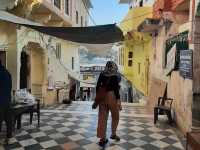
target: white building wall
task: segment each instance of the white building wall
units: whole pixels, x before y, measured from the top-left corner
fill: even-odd
[[[44,58],[43,63],[45,69],[41,72],[44,74],[44,82],[42,83],[43,87],[44,97],[48,91],[47,90],[49,76],[51,76],[54,83],[57,82],[64,82],[67,84],[69,84],[68,74],[76,79],[80,79],[80,75],[79,52],[79,46],[67,41],[46,35],[40,33],[29,28],[23,27],[24,26],[19,27],[13,24],[6,22],[0,21],[0,51],[6,51],[7,55],[7,67],[12,76],[13,82],[13,90],[16,90],[20,88],[20,77],[21,55],[22,49],[28,45],[32,42],[37,46],[36,49],[43,51]],[[88,15],[82,0],[69,0],[71,4],[71,17],[73,21],[71,26],[81,26],[81,16],[83,16],[83,26],[87,25],[88,20],[87,15]],[[60,60],[56,58],[55,51],[56,47],[56,43],[61,43],[61,56]],[[80,23],[76,24],[76,9],[79,13],[79,22]],[[74,69],[72,69],[72,56],[74,59]],[[52,51],[50,47],[46,45],[53,47],[54,51]],[[50,38],[53,40],[49,43]],[[31,50],[35,50],[32,47]],[[64,0],[62,0],[63,4]],[[6,47],[3,46],[6,45]],[[0,4],[1,6],[1,1]]]

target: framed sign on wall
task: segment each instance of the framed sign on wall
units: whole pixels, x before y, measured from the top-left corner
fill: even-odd
[[[193,73],[193,51],[191,50],[181,50],[180,53],[180,60],[179,67],[180,75],[185,78],[190,79],[192,79]]]

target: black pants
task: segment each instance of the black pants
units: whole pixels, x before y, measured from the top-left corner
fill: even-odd
[[[2,122],[5,121],[7,129],[7,135],[6,133],[7,137],[7,138],[11,138],[12,136],[12,118],[11,111],[10,107],[5,105],[6,106],[0,106],[0,130],[1,132]]]

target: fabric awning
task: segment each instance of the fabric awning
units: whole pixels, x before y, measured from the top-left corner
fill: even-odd
[[[104,25],[95,26],[85,27],[52,27],[40,26],[24,24],[20,24],[28,27],[29,27],[42,33],[57,37],[62,39],[79,43],[96,44],[102,44],[113,43],[118,42],[123,40],[123,34],[121,30],[114,24]]]
[[[115,25],[117,24],[100,25],[96,26],[84,27],[50,27],[44,26],[38,23],[36,23],[20,17],[18,17],[5,11],[0,11],[0,19],[6,21],[25,26],[33,29],[45,34],[57,37],[66,40],[79,43],[96,44],[102,44],[113,43],[118,42],[123,40],[123,34],[120,28]]]

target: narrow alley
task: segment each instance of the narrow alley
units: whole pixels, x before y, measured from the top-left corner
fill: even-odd
[[[200,0],[0,0],[0,150],[103,150],[200,150],[200,27]]]
[[[37,121],[36,116],[31,126],[29,123],[29,116],[24,115],[23,120],[23,125],[21,130],[17,130],[15,137],[12,138],[9,145],[4,147],[7,150],[11,149],[14,150],[30,150],[28,149],[35,150],[43,149],[52,150],[99,150],[102,148],[98,146],[98,140],[96,137],[96,133],[97,111],[91,109],[91,102],[74,102],[70,105],[57,105],[45,108],[41,110],[41,121],[40,128],[37,128]],[[115,142],[109,139],[109,143],[106,147],[107,150],[162,150],[183,150],[183,139],[180,138],[178,133],[173,128],[166,124],[166,118],[159,118],[159,121],[156,126],[153,123],[153,116],[148,112],[144,106],[137,104],[123,104],[123,109],[120,115],[120,121],[118,129],[119,134],[121,138],[121,142]],[[110,119],[109,117],[108,128],[108,132],[107,136],[110,137]]]

